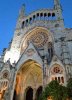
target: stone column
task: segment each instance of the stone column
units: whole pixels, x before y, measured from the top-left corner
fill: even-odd
[[[34,88],[33,91],[33,100],[36,100],[36,88]]]

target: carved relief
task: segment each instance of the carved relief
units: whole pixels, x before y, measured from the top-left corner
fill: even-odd
[[[0,82],[0,100],[2,100],[4,96],[6,89],[7,91],[8,85],[9,83],[7,79],[1,79]]]
[[[35,52],[34,49],[30,48],[32,49],[28,49],[25,54],[28,56],[32,56]]]

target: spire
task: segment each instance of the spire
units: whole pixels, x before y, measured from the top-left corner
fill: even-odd
[[[57,5],[61,4],[60,3],[60,1],[58,0],[54,0],[54,4]]]
[[[60,8],[61,8],[60,0],[54,0],[54,5],[55,9]]]
[[[25,17],[25,4],[23,4],[19,12],[19,16],[23,17],[24,15]]]
[[[54,0],[54,9],[58,11],[57,12],[56,15],[58,20],[62,19],[61,20],[63,19],[62,12],[62,7],[60,3],[60,0]]]

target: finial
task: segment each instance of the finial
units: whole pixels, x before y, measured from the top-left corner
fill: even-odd
[[[56,15],[58,20],[62,20],[63,19],[62,12],[62,7],[60,3],[60,0],[54,0],[54,9],[57,10],[57,15]],[[63,23],[64,25],[64,22]]]
[[[60,1],[58,0],[54,0],[54,4],[57,5],[61,4],[60,3]]]
[[[20,14],[18,15],[23,17],[25,14],[25,4],[22,4],[22,6],[19,13]]]
[[[57,8],[61,7],[60,2],[60,0],[54,0],[54,4],[55,8]]]

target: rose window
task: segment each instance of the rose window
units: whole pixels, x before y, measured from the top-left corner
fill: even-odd
[[[4,78],[8,79],[9,77],[9,72],[8,71],[4,71],[3,74],[3,78]]]
[[[58,67],[54,67],[53,71],[56,73],[59,73],[60,72],[60,68]]]
[[[35,46],[40,47],[42,47],[48,40],[48,35],[46,33],[42,32],[38,32],[34,33],[33,35],[30,35],[32,36],[28,39],[33,42]]]

